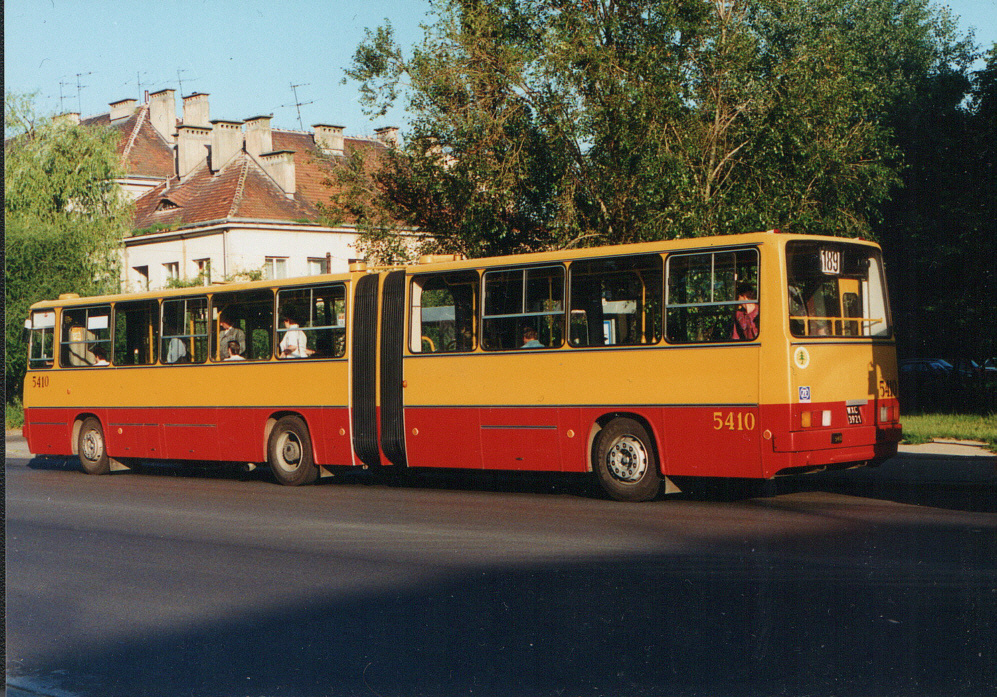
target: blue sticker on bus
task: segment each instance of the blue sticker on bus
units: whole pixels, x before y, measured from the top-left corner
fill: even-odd
[[[799,401],[802,403],[811,403],[810,387],[808,386],[799,386]]]

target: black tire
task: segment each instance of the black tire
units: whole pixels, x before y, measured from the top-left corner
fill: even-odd
[[[307,427],[300,417],[288,416],[279,420],[271,432],[268,443],[268,461],[271,471],[280,484],[291,486],[298,486],[314,482],[318,476],[318,469],[314,462],[311,440]]]
[[[621,417],[613,420],[598,433],[593,447],[593,468],[601,488],[612,498],[619,501],[640,502],[654,499],[660,490],[661,480],[652,442],[645,428],[635,420]]]
[[[100,421],[94,417],[88,417],[83,421],[78,435],[77,446],[78,455],[83,469],[87,474],[96,475],[107,474],[110,470],[110,461],[106,449],[106,443]]]

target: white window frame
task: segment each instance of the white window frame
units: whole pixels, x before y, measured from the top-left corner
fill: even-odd
[[[287,278],[287,267],[288,257],[266,256],[263,268],[264,278],[268,280],[278,280]]]
[[[195,259],[194,263],[197,268],[198,276],[201,278],[202,284],[206,286],[211,284],[211,258],[203,258],[201,259]]]
[[[169,283],[170,279],[180,281],[180,265],[178,261],[168,262],[163,264],[164,274],[165,281]]]

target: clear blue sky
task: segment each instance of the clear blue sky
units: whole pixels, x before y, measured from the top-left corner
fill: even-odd
[[[273,112],[275,127],[299,128],[297,101],[305,130],[317,122],[344,125],[349,135],[371,135],[376,127],[406,124],[400,111],[375,122],[367,118],[359,107],[356,83],[341,84],[343,73],[367,28],[376,28],[389,18],[403,47],[419,41],[429,8],[428,0],[357,0],[351,4],[323,0],[5,0],[4,5],[4,89],[17,92],[39,92],[38,104],[43,112],[81,111],[84,116],[105,112],[110,101],[141,96],[140,90],[181,89],[183,94],[209,93],[211,118],[241,119]],[[950,0],[946,3],[959,18],[964,29],[975,28],[977,43],[988,49],[997,39],[997,0]],[[291,84],[299,85],[296,100]]]

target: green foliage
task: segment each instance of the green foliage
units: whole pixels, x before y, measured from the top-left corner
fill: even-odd
[[[91,295],[117,291],[119,278],[117,246],[130,225],[130,208],[113,179],[120,175],[120,164],[115,148],[114,134],[105,129],[74,127],[34,114],[30,96],[5,94],[6,135],[5,148],[5,257],[6,349],[5,372],[8,401],[21,391],[26,349],[22,337],[23,324],[32,303],[68,292]]]
[[[917,444],[929,442],[934,439],[949,439],[985,442],[993,452],[997,452],[997,414],[979,415],[951,414],[931,414],[903,415],[902,420],[904,435],[904,443]]]
[[[994,309],[997,305],[997,163],[995,148],[997,137],[997,52],[990,50],[985,67],[974,74],[940,73],[920,83],[914,96],[896,113],[898,143],[908,165],[903,173],[904,187],[896,193],[878,230],[886,254],[898,331],[898,346],[901,357],[929,357],[972,358],[980,362],[997,354],[997,334],[994,330]]]
[[[432,232],[426,249],[476,255],[745,231],[779,227],[815,233],[870,237],[880,207],[899,180],[899,153],[892,138],[891,113],[933,75],[960,71],[972,57],[969,43],[956,37],[951,19],[922,0],[712,0],[646,0],[629,3],[574,3],[545,0],[497,0],[489,3],[437,0],[435,21],[407,58],[394,40],[390,25],[368,33],[346,75],[359,82],[364,103],[372,114],[382,114],[404,91],[413,119],[407,144],[372,170],[357,173],[355,165],[339,168],[338,182],[351,192],[336,203],[366,225],[365,237],[382,244],[393,221]]]
[[[24,416],[23,405],[20,399],[15,398],[14,400],[6,402],[5,407],[5,430],[12,430],[21,429],[24,424]]]

